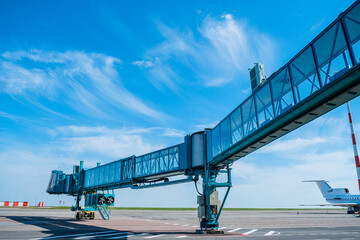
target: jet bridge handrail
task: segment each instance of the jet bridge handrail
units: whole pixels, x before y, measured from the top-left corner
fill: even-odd
[[[235,109],[210,131],[209,130],[207,139],[208,145],[208,161],[212,165],[216,165],[230,157],[228,150],[240,145],[246,145],[243,143],[257,134],[262,131],[266,131],[266,128],[293,108],[308,100],[340,78],[351,69],[359,65],[360,57],[360,6],[359,1],[357,1],[344,12],[323,31],[288,62],[282,67],[268,78],[266,82],[259,87]],[[244,151],[242,155],[238,155],[238,158],[246,155],[249,151]],[[238,151],[242,151],[239,147]]]

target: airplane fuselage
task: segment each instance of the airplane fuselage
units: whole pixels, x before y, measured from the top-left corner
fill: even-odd
[[[331,197],[329,196],[326,198],[325,198],[327,202],[336,204],[340,204],[344,203],[349,204],[360,205],[360,195],[354,195],[348,194],[350,195],[340,195]]]

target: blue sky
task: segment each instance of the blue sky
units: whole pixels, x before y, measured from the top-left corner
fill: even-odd
[[[251,93],[248,69],[255,62],[263,62],[267,77],[277,70],[308,43],[354,1],[299,1],[150,1],[61,1],[0,1],[0,162],[0,200],[45,201],[52,206],[62,199],[68,206],[72,203],[70,198],[46,195],[45,191],[51,169],[61,169],[68,172],[81,160],[85,160],[85,167],[92,167],[98,162],[105,163],[134,154],[138,155],[182,142],[184,135],[215,125]],[[351,142],[345,105],[341,107],[234,164],[234,186],[228,200],[227,207],[293,207],[303,203],[319,203],[324,201],[315,185],[300,182],[305,179],[328,179],[336,187],[347,187],[356,194],[357,189]],[[173,206],[194,207],[196,203],[196,192],[192,184],[174,186],[143,191],[118,190],[117,206]],[[356,132],[360,135],[359,100],[351,101]]]

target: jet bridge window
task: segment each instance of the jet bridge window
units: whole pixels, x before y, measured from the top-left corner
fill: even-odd
[[[274,117],[274,113],[273,108],[272,101],[269,84],[266,84],[255,94],[255,98],[257,114],[260,127],[271,121]]]
[[[148,155],[144,155],[142,158],[143,164],[143,168],[142,175],[149,175],[150,173],[150,154],[146,154]]]
[[[95,186],[99,184],[99,180],[100,176],[99,172],[100,168],[95,168],[94,170],[93,168],[94,174],[94,184]]]
[[[278,116],[292,108],[294,105],[294,99],[293,95],[292,88],[290,81],[289,71],[288,68],[284,68],[283,70],[270,80],[271,86],[275,115],[276,116]]]
[[[110,183],[115,182],[115,163],[111,163],[110,165],[109,163],[109,169],[108,182]]]
[[[351,67],[351,63],[344,35],[343,29],[339,21],[332,27],[314,43],[314,48],[318,63],[319,71],[321,82],[323,86],[338,78],[338,77],[342,75]]]
[[[169,169],[174,170],[179,168],[180,166],[180,152],[179,147],[178,145],[169,149]]]
[[[221,133],[221,143],[222,149],[223,151],[229,147],[230,147],[231,143],[230,131],[230,127],[229,118],[227,117],[222,121],[220,125]]]
[[[244,132],[244,136],[248,136],[250,134],[258,128],[257,118],[255,110],[254,98],[252,96],[246,100],[241,106],[242,113],[243,119]]]
[[[120,181],[121,171],[121,161],[117,161],[115,165],[115,181]]]
[[[91,171],[90,169],[91,173],[91,174],[89,186],[93,186],[96,185],[95,174],[95,172],[93,168]]]
[[[220,135],[220,125],[217,125],[212,131],[212,144],[213,156],[215,156],[219,154],[222,150],[221,148]]]
[[[91,170],[87,170],[86,172],[85,170],[85,187],[86,187],[90,186],[91,174]]]
[[[360,4],[358,4],[355,8],[350,11],[344,18],[348,31],[350,38],[350,39],[357,63],[360,63]]]
[[[105,164],[107,165],[104,165],[104,171],[103,175],[104,173],[103,183],[109,183],[109,178],[110,170],[109,166],[110,168],[109,164]]]
[[[133,169],[134,164],[133,163],[133,159],[127,159],[122,161],[122,175],[121,179],[123,180],[127,180],[133,178],[133,173],[134,167]]]
[[[104,184],[105,182],[105,175],[106,175],[105,171],[105,167],[104,166],[100,166],[102,167],[99,167],[100,172],[99,175],[99,183],[97,184]]]
[[[136,159],[135,172],[135,176],[137,177],[142,176],[143,172],[143,161],[142,159],[144,158],[140,157],[137,157]]]
[[[168,171],[169,169],[169,150],[168,149],[160,151],[160,169],[161,173],[163,171]]]
[[[152,154],[151,155],[150,165],[151,167],[151,174],[154,174],[159,172],[159,153],[157,152]]]
[[[97,171],[96,169],[92,169],[91,172],[91,177],[90,186],[96,186],[98,181],[98,175],[96,175]]]
[[[243,130],[241,114],[240,107],[238,107],[232,112],[230,116],[230,120],[231,136],[232,144],[234,144],[241,140],[243,137]]]
[[[301,101],[315,92],[320,89],[320,85],[318,77],[315,63],[314,58],[311,47],[308,47],[304,52],[293,61],[290,65],[291,74],[293,83],[294,90],[294,94],[297,102]]]

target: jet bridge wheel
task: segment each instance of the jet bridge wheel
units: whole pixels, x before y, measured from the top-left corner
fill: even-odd
[[[80,211],[77,211],[75,217],[77,220],[83,219],[84,217],[84,212]]]
[[[347,214],[355,214],[356,210],[355,208],[351,206],[352,207],[348,207],[347,212]]]

